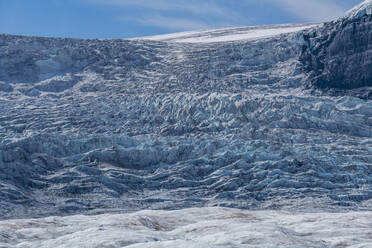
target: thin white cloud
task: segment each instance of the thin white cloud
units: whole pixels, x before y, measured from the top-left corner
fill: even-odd
[[[119,19],[136,23],[143,26],[159,27],[173,31],[180,31],[194,29],[201,29],[232,26],[243,24],[252,23],[252,13],[248,16],[242,15],[240,11],[229,8],[220,1],[212,0],[79,0],[89,3],[114,6],[120,8],[131,8],[135,7],[143,9],[140,13],[136,13],[137,16],[118,17]],[[286,11],[297,17],[310,22],[318,22],[331,20],[343,15],[345,10],[337,0],[244,0],[240,1],[250,3],[254,2],[262,7],[273,8],[279,8],[279,11]],[[261,14],[257,12],[257,17]],[[176,14],[180,14],[179,18]]]
[[[139,7],[144,9],[143,13],[136,17],[119,17],[118,19],[134,22],[143,26],[163,28],[172,31],[197,30],[215,27],[207,21],[212,18],[215,24],[218,23],[218,26],[226,26],[233,25],[239,17],[231,10],[226,10],[214,0],[80,0],[85,2],[97,4],[114,6],[120,8]],[[175,17],[177,13],[181,13],[183,17]]]
[[[153,10],[164,11],[175,11],[186,12],[195,14],[199,15],[203,14],[203,15],[219,17],[226,17],[226,10],[212,0],[158,0],[103,0],[83,0],[89,2],[100,4],[111,5],[121,7],[135,6]]]
[[[339,4],[334,1],[328,0],[275,0],[279,5],[296,16],[304,19],[308,21],[312,21],[316,22],[332,20],[342,16],[345,12],[345,9]]]
[[[188,19],[179,18],[175,18],[162,16],[158,15],[160,16],[151,16],[143,18],[132,18],[130,19],[126,18],[126,20],[134,21],[135,22],[141,25],[151,27],[157,27],[166,29],[172,31],[184,30],[185,31],[194,30],[207,29],[211,28],[209,25],[203,22],[196,21]]]

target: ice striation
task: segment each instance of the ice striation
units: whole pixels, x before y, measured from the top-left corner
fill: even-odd
[[[218,30],[146,39],[120,40],[81,40],[0,35],[0,217],[4,219],[87,213],[92,214],[152,209],[165,210],[212,206],[252,209],[271,209],[313,211],[370,210],[372,205],[372,106],[370,90],[372,80],[369,43],[371,19],[367,12],[363,17],[342,19],[321,25],[299,25],[269,26],[259,29],[249,27]]]

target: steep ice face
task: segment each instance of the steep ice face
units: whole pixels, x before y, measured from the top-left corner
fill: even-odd
[[[349,94],[363,98],[372,99],[372,61],[371,57],[372,51],[372,1],[366,1],[351,10],[345,17],[335,21],[327,23],[315,29],[305,32],[304,38],[306,41],[300,59],[303,64],[308,76],[307,83],[326,92],[334,94]]]
[[[344,18],[355,19],[357,19],[363,16],[368,15],[372,15],[372,0],[366,0],[349,11],[346,14]]]

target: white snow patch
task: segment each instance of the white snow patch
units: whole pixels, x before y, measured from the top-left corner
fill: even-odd
[[[137,39],[172,42],[187,43],[203,43],[224,42],[244,40],[253,40],[272,37],[282,34],[296,32],[316,26],[318,24],[287,24],[285,25],[251,26],[235,28],[228,28],[202,31],[186,32],[170,34],[156,36],[142,37]]]

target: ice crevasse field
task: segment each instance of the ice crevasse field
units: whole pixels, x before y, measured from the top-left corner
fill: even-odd
[[[365,1],[335,21],[318,24],[296,24],[230,28],[129,39],[99,40],[49,38],[0,35],[0,247],[214,247],[340,247],[367,248],[372,246],[372,1]]]

